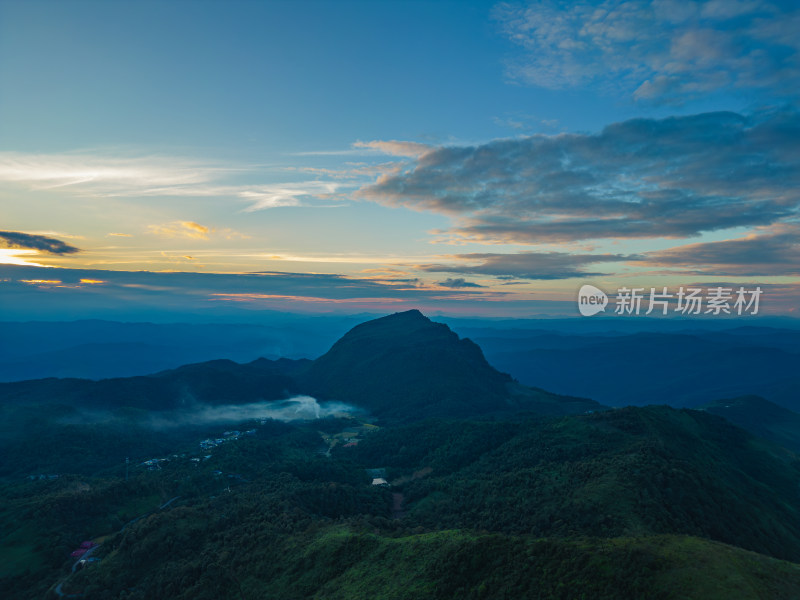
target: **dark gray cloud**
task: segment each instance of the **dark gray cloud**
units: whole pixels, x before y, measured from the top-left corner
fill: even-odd
[[[629,256],[613,254],[573,254],[561,252],[523,252],[511,254],[491,253],[475,253],[455,255],[448,257],[466,264],[434,264],[418,265],[419,269],[431,272],[441,272],[495,276],[501,279],[514,278],[536,280],[552,280],[579,277],[597,277],[605,273],[585,271],[583,267],[593,264],[634,260],[637,256]]]
[[[0,231],[0,239],[5,243],[6,247],[24,249],[33,249],[52,254],[65,254],[78,253],[80,249],[55,238],[42,235],[8,231]]]
[[[455,289],[470,288],[477,288],[486,287],[479,284],[465,280],[464,278],[448,278],[442,281],[436,283],[441,286]]]
[[[451,263],[417,265],[419,269],[426,271],[491,276],[501,280],[549,280],[585,277],[596,277],[609,274],[586,269],[590,265],[604,263],[628,263],[633,266],[655,268],[660,267],[691,275],[767,277],[774,276],[800,276],[800,224],[781,224],[735,239],[687,244],[663,250],[634,254],[574,254],[562,252],[478,253],[450,255],[446,258],[457,262]],[[459,282],[463,279],[448,279],[447,282]]]
[[[749,115],[721,112],[660,119],[635,119],[610,125],[598,134],[567,134],[498,140],[477,146],[437,148],[421,156],[404,171],[386,176],[356,192],[359,197],[390,206],[400,206],[448,215],[454,219],[454,227],[441,235],[478,241],[527,244],[608,238],[688,237],[730,227],[768,225],[797,214],[800,197],[800,112],[788,108]]]
[[[750,235],[737,239],[691,244],[645,254],[643,261],[646,265],[678,268],[696,274],[708,274],[719,276],[800,276],[800,226],[780,226],[774,230]]]

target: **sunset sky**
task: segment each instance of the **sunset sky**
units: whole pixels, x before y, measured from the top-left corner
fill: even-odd
[[[390,312],[415,307],[437,314],[521,317],[574,314],[577,289],[586,282],[601,287],[762,286],[765,314],[793,315],[800,296],[800,109],[800,4],[752,0],[498,3],[490,2],[314,2],[1,0],[0,5],[0,308],[3,319],[201,315],[208,318],[270,310],[301,312]]]

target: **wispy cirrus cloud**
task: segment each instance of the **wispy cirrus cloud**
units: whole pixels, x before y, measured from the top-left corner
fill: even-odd
[[[148,226],[148,232],[159,237],[170,238],[179,238],[203,240],[209,240],[212,236],[228,239],[249,239],[248,235],[240,233],[229,228],[220,228],[207,226],[191,221],[173,221],[167,223]]]
[[[388,141],[375,140],[375,141],[364,142],[360,141],[353,144],[354,148],[364,148],[374,150],[384,154],[395,156],[408,157],[420,157],[434,148],[430,145],[407,141],[388,140]]]
[[[367,156],[371,154],[377,153],[403,157],[415,157],[423,154],[433,148],[429,145],[411,141],[393,140],[379,140],[363,141],[359,140],[351,144],[349,148],[333,150],[323,150],[296,152],[292,154],[296,156]]]
[[[800,113],[792,108],[744,115],[727,111],[661,119],[634,119],[609,125],[597,134],[534,135],[529,137],[497,140],[476,146],[440,147],[412,161],[400,172],[385,175],[356,192],[355,196],[390,206],[399,206],[451,216],[455,226],[440,233],[444,240],[531,244],[607,238],[681,238],[734,227],[769,225],[795,216],[800,206]]]
[[[148,228],[152,234],[164,237],[173,238],[208,239],[212,229],[191,221],[177,221],[161,225],[150,225]]]
[[[234,199],[246,205],[246,212],[282,207],[315,206],[319,208],[342,205],[342,197],[330,200],[341,190],[351,186],[340,181],[321,180],[287,181],[276,183],[240,183],[239,178],[245,174],[250,180],[265,169],[256,165],[239,165],[193,159],[178,156],[114,157],[89,153],[45,154],[30,154],[15,152],[0,152],[0,182],[25,186],[33,190],[61,190],[66,193],[105,197],[216,197],[227,200]]]
[[[335,181],[308,181],[299,183],[289,183],[267,186],[259,186],[249,189],[237,191],[239,196],[252,203],[244,211],[251,212],[270,208],[303,206],[309,199],[328,200],[327,204],[321,205],[325,207],[342,206],[342,201],[334,196],[344,185]]]
[[[124,188],[135,190],[164,186],[177,186],[206,183],[231,169],[223,167],[217,167],[197,161],[177,157],[147,156],[113,157],[90,153],[35,154],[16,152],[0,152],[0,181],[26,183],[37,189],[48,189],[73,186],[91,186],[100,192],[118,191]]]
[[[764,91],[786,97],[796,97],[800,78],[800,6],[794,1],[736,0],[608,0],[600,2],[562,2],[543,0],[526,4],[502,3],[495,8],[494,16],[506,36],[525,51],[509,61],[508,74],[515,80],[543,87],[557,89],[595,85],[609,92],[632,95],[635,99],[662,102],[680,102],[719,90],[739,90]]]

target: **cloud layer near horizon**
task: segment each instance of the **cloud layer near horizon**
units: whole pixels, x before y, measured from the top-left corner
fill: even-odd
[[[551,280],[607,276],[612,274],[586,269],[590,264],[615,263],[650,269],[667,269],[661,273],[687,276],[740,277],[777,277],[800,276],[800,224],[781,224],[772,227],[757,228],[747,234],[724,240],[686,244],[662,250],[644,252],[637,254],[580,254],[561,252],[472,253],[442,256],[450,263],[416,265],[422,271],[491,276],[500,279]]]
[[[800,228],[796,225],[786,225],[763,231],[758,231],[739,238],[703,243],[690,244],[660,251],[647,253],[646,262],[649,266],[662,266],[680,270],[687,273],[702,273],[715,276],[800,276]]]
[[[68,306],[70,314],[82,317],[104,315],[113,311],[114,315],[148,313],[189,315],[210,314],[217,316],[245,311],[284,310],[295,312],[329,311],[335,306],[353,313],[363,310],[392,312],[409,307],[451,306],[450,302],[468,304],[502,299],[507,296],[503,292],[480,289],[446,289],[422,285],[415,279],[372,279],[330,274],[271,272],[232,274],[180,272],[116,271],[66,268],[46,269],[6,264],[0,264],[0,311],[7,315],[26,314],[29,318]]]
[[[416,266],[423,271],[495,276],[499,278],[511,278],[535,280],[552,280],[579,277],[597,277],[605,273],[583,270],[586,265],[634,260],[636,257],[613,254],[572,254],[564,252],[522,252],[520,253],[474,253],[451,255],[444,257],[457,262],[453,264],[430,264]],[[465,281],[448,279],[447,281]]]

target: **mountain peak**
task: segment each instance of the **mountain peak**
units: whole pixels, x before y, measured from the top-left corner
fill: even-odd
[[[416,309],[377,318],[357,325],[336,342],[327,353],[315,361],[306,373],[306,384],[312,394],[322,399],[336,400],[361,406],[382,417],[417,418],[433,416],[459,416],[489,413],[508,409],[516,402],[511,398],[513,381],[509,375],[497,371],[487,362],[479,346],[468,339],[462,339],[445,324],[433,322]]]
[[[419,320],[421,319],[430,322],[430,319],[423,314],[420,310],[416,309],[410,309],[410,310],[399,312],[394,313],[384,318],[387,318],[412,320]]]
[[[433,324],[433,322],[420,311],[417,309],[412,309],[406,311],[398,312],[382,317],[370,320],[360,324],[359,326],[394,323],[402,323],[406,324],[410,323],[423,324]]]
[[[380,339],[385,343],[405,338],[413,334],[432,335],[438,337],[449,337],[457,342],[458,336],[449,329],[446,325],[434,322],[416,309],[399,312],[367,321],[355,326],[340,339],[332,349],[341,344],[366,339]]]

